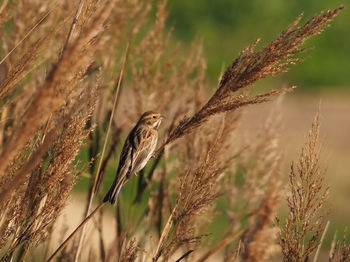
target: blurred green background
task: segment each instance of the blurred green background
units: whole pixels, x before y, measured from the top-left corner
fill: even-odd
[[[181,41],[184,49],[189,48],[189,43],[197,38],[203,43],[205,56],[208,64],[207,73],[210,80],[215,84],[223,67],[228,66],[242,49],[250,44],[257,38],[262,38],[259,48],[273,40],[300,14],[304,14],[301,24],[305,22],[314,15],[324,10],[334,9],[343,4],[347,4],[346,0],[329,0],[315,1],[295,0],[291,1],[283,0],[214,0],[177,0],[168,2],[169,19],[167,25],[174,28],[173,39]],[[350,12],[347,7],[332,23],[330,28],[320,35],[312,38],[306,42],[306,46],[314,46],[314,49],[307,51],[308,59],[300,64],[293,67],[288,74],[283,74],[276,78],[270,78],[266,81],[261,81],[259,85],[283,84],[297,85],[302,91],[315,91],[319,89],[332,88],[343,89],[349,87],[350,49],[350,37],[349,30]]]

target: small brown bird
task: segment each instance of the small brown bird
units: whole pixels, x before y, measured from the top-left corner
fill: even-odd
[[[152,111],[148,111],[143,114],[135,126],[130,132],[125,142],[120,156],[119,165],[117,170],[116,177],[110,189],[104,198],[103,202],[109,201],[112,205],[116,202],[118,195],[125,180],[130,178],[131,175],[137,175],[136,173],[145,167],[147,163],[152,156],[156,147],[158,138],[158,129],[161,122],[165,117],[160,114]]]

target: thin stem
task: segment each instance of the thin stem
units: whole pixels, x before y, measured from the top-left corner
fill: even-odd
[[[53,232],[53,224],[52,224],[49,229],[49,232],[48,239],[44,255],[44,261],[46,261],[48,259],[50,247],[51,247]]]
[[[188,251],[178,259],[174,262],[179,262],[191,254],[194,250],[190,250]]]
[[[157,261],[161,254],[161,249],[163,248],[165,240],[169,233],[172,225],[173,223],[176,207],[177,206],[175,206],[171,214],[168,219],[168,220],[162,232],[160,239],[158,243],[158,245],[153,257],[153,261]]]
[[[83,220],[79,225],[66,239],[56,250],[48,259],[47,262],[53,261],[53,260],[63,248],[67,246],[67,245],[73,238],[85,225],[104,205],[105,207],[106,202],[103,202],[99,204],[92,213]]]
[[[96,193],[97,189],[97,184],[99,184],[99,179],[101,175],[100,173],[102,165],[105,152],[106,151],[107,143],[115,111],[118,98],[120,92],[120,88],[124,72],[128,54],[129,47],[129,43],[128,43],[125,50],[121,68],[119,76],[117,85],[117,89],[115,93],[113,104],[111,115],[109,121],[108,128],[106,134],[102,151],[95,177],[93,185],[90,194],[88,205],[86,209],[86,213],[84,214],[85,218],[90,211],[94,197]],[[80,236],[74,261],[77,262],[79,258],[81,249],[85,234],[85,228],[84,226]]]
[[[316,262],[321,248],[323,241],[329,226],[330,222],[331,221],[327,221],[326,225],[321,237],[320,242],[317,249],[314,257],[313,262]]]
[[[206,260],[211,256],[218,252],[225,247],[230,243],[239,235],[243,232],[241,231],[237,232],[236,232],[224,239],[219,242],[211,249],[200,257],[196,262],[202,262]]]
[[[5,61],[18,46],[22,44],[37,27],[44,21],[53,10],[55,8],[53,8],[47,12],[30,30],[28,32],[11,50],[6,54],[0,62],[0,65]],[[57,2],[56,3],[57,5]]]
[[[67,47],[71,36],[73,31],[74,30],[83,6],[84,2],[83,0],[80,0],[79,6],[73,18],[70,29],[67,36],[64,46],[60,54],[60,59],[62,58],[63,54]]]

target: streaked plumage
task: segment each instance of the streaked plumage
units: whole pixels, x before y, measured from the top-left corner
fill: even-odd
[[[161,122],[164,117],[158,113],[152,111],[148,111],[143,114],[135,126],[130,132],[124,144],[120,157],[119,164],[115,179],[110,189],[104,198],[104,202],[108,201],[113,205],[116,201],[120,190],[125,180],[130,178],[131,175],[136,175],[137,172],[144,168],[144,167],[152,156],[157,144],[158,136],[158,129]]]

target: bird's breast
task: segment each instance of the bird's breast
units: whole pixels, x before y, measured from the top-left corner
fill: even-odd
[[[142,163],[139,170],[142,170],[145,166],[149,160],[152,156],[156,148],[158,136],[157,135],[153,135],[152,142],[150,143],[152,143],[150,147],[150,150],[147,156]]]

